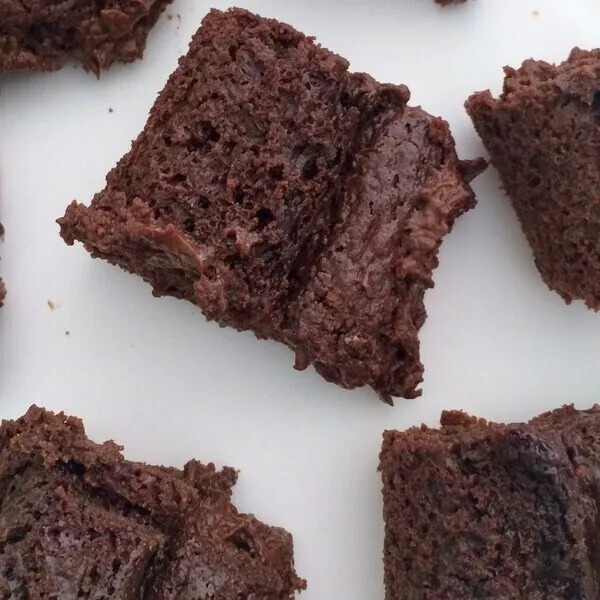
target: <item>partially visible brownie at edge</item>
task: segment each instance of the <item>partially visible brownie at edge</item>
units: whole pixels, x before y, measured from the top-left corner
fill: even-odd
[[[345,387],[372,386],[385,401],[394,396],[414,397],[422,375],[417,334],[425,318],[422,295],[431,285],[439,245],[457,217],[474,205],[474,196],[467,183],[485,166],[481,161],[458,161],[447,123],[407,104],[409,93],[405,86],[381,85],[367,75],[348,73],[348,63],[288,26],[235,8],[226,12],[211,11],[151,111],[147,125],[123,160],[107,176],[107,187],[94,198],[89,208],[74,202],[59,223],[67,244],[80,239],[89,251],[147,279],[157,294],[189,299],[219,323],[285,343],[296,351],[296,368],[306,368],[311,362],[324,377]]]
[[[229,501],[237,476],[233,469],[216,470],[214,465],[191,461],[181,470],[125,461],[118,446],[112,442],[95,444],[86,437],[81,420],[32,406],[24,417],[0,424],[0,599],[85,598],[132,600],[143,597],[148,600],[196,600],[203,597],[226,600],[253,597],[287,600],[306,585],[294,573],[292,539],[286,531],[265,525],[252,516],[239,513]]]
[[[556,66],[542,61],[526,60],[519,69],[506,68],[503,94],[495,100],[489,91],[477,93],[467,100],[466,107],[501,177],[503,185],[511,200],[533,252],[536,264],[546,284],[566,301],[583,300],[590,309],[600,310],[600,154],[600,50],[586,51],[574,49],[566,61]]]
[[[597,576],[599,560],[600,513],[597,501],[600,463],[600,406],[584,412],[565,405],[562,409],[541,415],[528,423],[504,425],[470,417],[460,412],[443,412],[440,429],[414,428],[404,432],[385,431],[380,461],[382,471],[385,530],[384,560],[386,600],[455,598],[474,600],[493,598],[508,600],[594,600],[600,593]]]
[[[101,2],[94,0],[69,0],[60,3],[37,0],[25,4],[20,0],[0,0],[0,75],[8,72],[24,70],[46,71],[58,69],[70,58],[80,60],[88,70],[98,74],[116,61],[131,62],[142,57],[148,33],[170,0],[109,0]]]

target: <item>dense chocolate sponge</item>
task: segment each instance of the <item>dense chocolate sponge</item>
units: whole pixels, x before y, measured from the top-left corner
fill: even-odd
[[[588,52],[574,49],[566,62],[555,66],[542,61],[526,60],[518,71],[507,67],[503,94],[495,100],[489,91],[477,93],[467,101],[466,107],[501,176],[504,187],[511,199],[534,254],[535,261],[544,281],[567,301],[582,299],[591,309],[600,310],[600,138],[600,50]]]
[[[475,204],[468,182],[484,166],[479,162],[458,162],[447,123],[407,104],[410,92],[403,86],[380,85],[367,75],[349,73],[347,62],[286,25],[235,8],[227,12],[211,11],[152,109],[148,123],[130,151],[108,175],[106,188],[94,198],[89,208],[74,202],[60,221],[62,235],[69,245],[80,239],[93,256],[102,257],[146,278],[157,295],[170,295],[194,301],[209,318],[241,330],[252,329],[259,337],[280,340],[295,350],[297,369],[313,364],[328,379],[346,387],[370,385],[387,401],[393,396],[414,396],[422,375],[417,334],[425,318],[423,296],[437,262],[438,247],[458,216]]]
[[[495,424],[476,419],[459,412],[443,413],[441,430],[414,428],[404,432],[387,431],[384,435],[380,467],[383,477],[385,536],[384,560],[386,600],[488,599],[517,600],[593,600],[599,597],[598,577],[600,512],[598,501],[600,454],[600,407],[580,412],[570,406],[540,416],[526,424]]]
[[[45,71],[57,69],[70,58],[80,60],[86,68],[97,74],[116,61],[130,62],[142,57],[147,35],[170,0],[62,0],[58,1],[36,0],[24,2],[20,0],[0,0],[0,75],[7,72],[21,70],[38,70]]]
[[[0,427],[0,598],[57,599],[94,598],[126,600],[176,600],[261,598],[287,600],[306,585],[294,573],[292,539],[286,531],[265,525],[253,517],[238,512],[230,501],[231,489],[236,480],[236,472],[229,467],[217,472],[213,466],[191,461],[181,470],[124,461],[119,447],[110,441],[100,445],[87,440],[81,420],[33,407],[17,421],[4,421]]]

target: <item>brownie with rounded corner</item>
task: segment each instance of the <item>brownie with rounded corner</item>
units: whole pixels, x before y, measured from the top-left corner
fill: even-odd
[[[493,598],[508,600],[594,600],[600,593],[597,576],[600,563],[599,528],[600,406],[584,412],[567,406],[524,423],[507,425],[487,422],[459,412],[443,412],[440,429],[414,428],[404,432],[385,431],[380,460],[383,483],[385,532],[384,563],[387,600],[457,598],[475,600]]]
[[[575,48],[565,62],[555,65],[542,61],[526,60],[519,69],[505,68],[504,92],[496,100],[489,91],[474,94],[466,103],[467,110],[492,159],[500,174],[503,186],[510,198],[532,250],[537,267],[545,283],[568,303],[574,300],[583,300],[588,308],[600,310],[600,148],[600,50],[586,51]]]
[[[125,461],[120,447],[110,441],[99,445],[87,439],[81,420],[32,406],[23,418],[0,424],[0,598],[26,598],[36,600],[51,598],[76,598],[132,600],[142,598],[149,600],[189,600],[207,597],[223,600],[234,600],[251,596],[287,600],[306,585],[294,573],[292,539],[285,530],[265,525],[252,516],[239,513],[229,501],[237,476],[232,468],[217,471],[213,465],[191,461],[181,470]]]
[[[147,279],[156,294],[189,299],[219,323],[285,343],[296,352],[296,368],[312,365],[327,379],[348,388],[371,385],[386,402],[394,396],[414,397],[422,377],[418,332],[425,318],[423,294],[431,285],[439,246],[458,216],[474,205],[474,196],[467,182],[485,166],[479,161],[458,161],[447,122],[409,105],[407,87],[380,84],[367,75],[348,72],[348,62],[287,25],[236,8],[225,12],[211,10],[194,38],[188,52],[155,103],[146,126],[130,151],[108,175],[106,188],[95,196],[90,207],[74,202],[59,221],[65,242],[82,241],[89,251]]]
[[[24,70],[47,71],[58,69],[69,59],[81,61],[86,69],[98,75],[116,61],[131,62],[142,57],[148,33],[170,0],[63,0],[56,2],[37,0],[26,2],[19,0],[0,0],[0,75],[7,72]]]

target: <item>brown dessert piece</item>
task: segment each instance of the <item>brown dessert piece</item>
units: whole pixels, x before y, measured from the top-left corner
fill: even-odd
[[[251,516],[239,513],[229,500],[237,475],[230,467],[217,472],[214,465],[191,461],[181,470],[125,461],[118,446],[112,442],[96,445],[86,437],[81,420],[33,407],[20,420],[3,422],[0,428],[0,598],[57,599],[84,598],[130,600],[189,600],[207,597],[226,600],[255,597],[287,600],[306,585],[294,573],[292,539],[284,530],[267,526]]]
[[[219,323],[285,343],[296,351],[296,368],[306,368],[311,362],[324,377],[345,387],[372,386],[385,401],[394,396],[414,397],[422,375],[417,334],[425,318],[423,294],[431,285],[439,245],[459,215],[473,206],[475,200],[467,182],[484,167],[480,161],[459,162],[447,123],[407,104],[410,92],[403,86],[381,85],[367,75],[348,73],[348,63],[288,26],[235,8],[227,12],[211,11],[154,106],[146,126],[128,153],[108,175],[106,188],[94,197],[90,207],[74,202],[59,221],[65,242],[82,241],[89,251],[147,279],[156,294],[189,299]]]
[[[386,595],[387,600],[416,599],[424,600],[445,598],[473,600],[495,598],[506,600],[591,600],[598,598],[599,532],[600,515],[598,502],[600,455],[600,406],[584,412],[567,406],[538,417],[526,424],[498,424],[476,419],[459,412],[443,412],[441,429],[414,428],[405,432],[387,431],[384,435],[380,467],[383,477],[385,536],[384,556]]]
[[[568,304],[575,299],[583,300],[589,308],[600,310],[600,163],[600,49],[590,52],[574,49],[566,62],[554,66],[542,61],[527,60],[517,71],[507,67],[503,94],[495,100],[489,91],[477,93],[468,100],[466,106],[476,128],[500,173],[503,185],[511,200],[533,252],[536,264],[546,284],[561,295]]]
[[[148,33],[170,0],[66,0],[61,2],[9,0],[0,0],[0,74],[21,70],[48,71],[58,69],[70,58],[81,61],[86,68],[97,75],[116,61],[131,62],[142,57]]]

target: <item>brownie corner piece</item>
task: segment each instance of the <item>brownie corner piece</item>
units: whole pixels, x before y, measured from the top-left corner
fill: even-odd
[[[153,108],[149,120],[130,151],[108,175],[106,188],[96,195],[89,207],[74,202],[59,223],[66,243],[81,241],[94,256],[104,258],[148,280],[156,295],[169,295],[194,301],[208,318],[240,330],[252,330],[257,336],[283,342],[295,351],[298,370],[312,364],[323,377],[345,387],[372,386],[386,402],[394,396],[416,396],[423,369],[419,359],[418,332],[426,316],[422,297],[432,281],[439,245],[457,217],[475,204],[468,181],[485,167],[481,161],[458,161],[448,123],[408,104],[409,92],[405,86],[384,85],[363,74],[349,73],[347,62],[289,26],[239,9],[223,12],[211,10]]]
[[[537,268],[548,287],[560,294],[565,301],[582,300],[591,309],[600,310],[600,248],[598,244],[598,231],[600,227],[600,167],[597,160],[600,145],[600,50],[585,51],[575,48],[565,62],[555,65],[542,61],[526,60],[519,69],[506,68],[503,93],[495,99],[489,91],[476,93],[467,100],[466,108],[496,167],[532,250]]]
[[[600,454],[595,437],[600,430],[600,410],[596,407],[589,411],[577,411],[570,406],[536,418],[527,424],[494,424],[456,412],[444,413],[441,429],[414,428],[404,432],[390,431],[385,433],[380,458],[382,476],[385,530],[384,558],[386,598],[395,600],[452,598],[521,600],[579,598],[593,600],[599,592],[593,573],[595,566],[598,508],[596,504],[596,476]]]
[[[24,4],[18,0],[4,0],[1,8],[0,33],[0,74],[23,70],[48,71],[58,69],[70,58],[82,62],[85,68],[98,76],[102,70],[106,70],[116,61],[131,62],[142,57],[146,43],[147,35],[171,0],[138,0],[131,2],[124,0],[112,0],[100,2],[93,0],[85,0],[75,3],[60,4],[37,0]]]
[[[236,480],[235,470],[227,468],[217,471],[213,465],[190,461],[182,470],[126,461],[115,443],[96,444],[87,438],[81,420],[32,406],[22,418],[0,424],[0,597],[5,598],[84,598],[168,600],[203,597],[238,598],[251,596],[287,600],[306,585],[294,572],[292,536],[283,530],[265,525],[250,515],[240,514],[230,502],[231,489]]]

